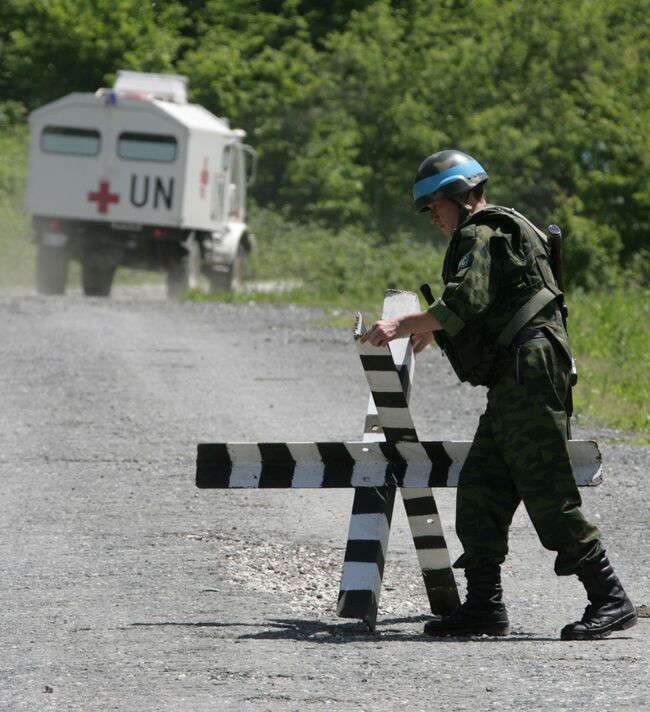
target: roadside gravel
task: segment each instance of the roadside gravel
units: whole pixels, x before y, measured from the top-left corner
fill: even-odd
[[[639,710],[649,709],[648,620],[605,641],[588,644],[559,642],[559,628],[581,615],[585,597],[576,579],[557,579],[552,572],[553,556],[541,547],[523,510],[516,514],[503,581],[515,634],[504,640],[432,641],[421,635],[426,599],[402,506],[397,502],[376,634],[334,615],[352,497],[352,491],[197,491],[193,483],[196,443],[204,441],[360,440],[369,392],[348,330],[323,327],[323,313],[293,307],[168,303],[157,286],[118,289],[112,299],[43,298],[21,293],[0,295],[0,475],[3,487],[0,503],[0,611],[0,710],[271,711],[302,710]],[[618,433],[578,429],[573,437],[598,437],[605,460],[605,484],[583,492],[586,512],[602,526],[610,558],[636,604],[650,604],[648,528],[650,448],[632,445]],[[421,438],[470,439],[483,404],[482,390],[458,385],[445,362],[432,348],[418,358],[411,409]],[[435,490],[453,558],[460,552],[453,530],[454,491]]]

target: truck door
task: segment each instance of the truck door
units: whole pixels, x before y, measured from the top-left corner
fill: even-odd
[[[230,175],[228,184],[227,208],[229,219],[244,221],[246,216],[246,201],[247,187],[253,184],[255,179],[257,159],[256,152],[250,146],[234,141],[230,146]]]
[[[253,149],[237,141],[224,145],[221,164],[222,172],[214,174],[213,187],[212,219],[219,224],[229,221],[244,221],[246,213],[245,205],[247,185],[251,185],[255,177],[256,163],[256,156]],[[245,158],[249,158],[248,165]]]
[[[230,165],[230,174],[228,186],[228,200],[227,207],[229,220],[242,220],[244,212],[245,188],[245,182],[243,170],[243,157],[238,143],[234,143],[230,145],[231,158]]]
[[[220,162],[217,160],[217,170],[213,173],[211,201],[211,218],[213,222],[220,226],[224,224],[227,215],[228,185],[230,180],[231,146],[227,143],[223,148]]]

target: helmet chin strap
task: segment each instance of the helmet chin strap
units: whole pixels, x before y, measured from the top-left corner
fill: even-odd
[[[458,226],[462,225],[466,221],[473,211],[473,207],[467,203],[463,202],[460,198],[454,197],[453,196],[453,200],[458,206],[459,215],[458,220]]]

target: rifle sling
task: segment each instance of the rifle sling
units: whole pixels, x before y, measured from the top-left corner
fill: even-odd
[[[504,348],[508,347],[518,332],[545,306],[558,296],[549,289],[545,287],[539,291],[526,303],[519,309],[500,335],[495,343]]]

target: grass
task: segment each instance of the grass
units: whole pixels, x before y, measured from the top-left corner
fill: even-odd
[[[29,219],[22,210],[22,204],[26,175],[27,131],[25,126],[7,126],[0,123],[0,287],[24,285],[33,280],[34,248],[31,242],[31,228]]]
[[[431,244],[423,244],[404,234],[395,235],[388,244],[376,235],[366,233],[356,226],[334,232],[315,224],[300,225],[286,221],[279,215],[268,210],[256,209],[250,217],[252,231],[259,235],[259,250],[248,259],[248,278],[255,281],[278,280],[294,281],[301,285],[289,291],[272,293],[261,292],[241,294],[228,294],[212,297],[222,301],[237,302],[254,300],[261,303],[292,304],[323,309],[334,314],[334,319],[347,318],[341,311],[352,315],[357,311],[377,315],[380,310],[385,290],[393,288],[418,292],[420,284],[440,274],[442,253]],[[207,298],[195,292],[190,295],[193,299]]]
[[[645,436],[644,441],[649,445],[650,419],[650,290],[637,286],[628,286],[595,293],[578,292],[569,296],[569,328],[579,374],[579,382],[574,392],[577,412],[583,416],[611,427],[636,432]]]

